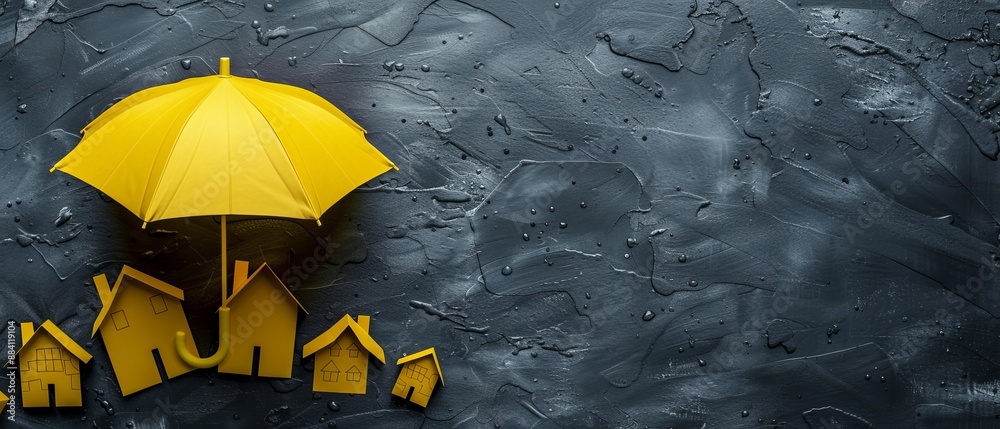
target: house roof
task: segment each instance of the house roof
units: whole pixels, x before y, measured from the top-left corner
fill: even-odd
[[[242,283],[233,285],[233,291],[227,299],[225,305],[227,306],[239,293],[245,289],[244,286],[248,285],[259,275],[263,272],[266,273],[262,275],[270,275],[280,285],[282,290],[287,294],[298,307],[308,314],[308,312],[280,279],[280,278],[265,262],[251,275]]]
[[[184,299],[182,290],[169,284],[139,271],[127,265],[124,265],[121,272],[118,277],[108,299],[105,301],[102,296],[102,308],[94,323],[92,333],[92,337],[96,335],[100,326],[101,326],[121,288],[123,279],[127,276],[132,278],[154,289],[180,300]],[[105,281],[100,276],[96,276],[94,282]],[[98,285],[100,295],[100,285]]]
[[[397,360],[397,365],[401,365],[408,362],[413,361],[426,356],[430,355],[433,361],[438,372],[439,378],[443,387],[444,385],[443,372],[442,372],[434,347],[429,348],[419,352],[402,357]]]
[[[22,346],[18,351],[18,355],[26,348],[30,346],[34,339],[38,338],[40,331],[44,331],[64,348],[74,355],[84,363],[90,362],[92,356],[77,343],[60,329],[50,320],[47,320],[40,325],[39,330],[34,330],[32,322],[26,322],[22,323]]]
[[[345,330],[351,329],[363,347],[380,361],[385,364],[385,358],[384,351],[370,335],[367,330],[355,321],[348,313],[326,331],[315,338],[303,347],[303,358],[307,357],[313,354],[327,346],[341,336]]]

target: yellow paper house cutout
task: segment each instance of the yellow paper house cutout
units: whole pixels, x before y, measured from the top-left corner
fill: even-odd
[[[259,348],[258,376],[291,378],[298,310],[306,311],[269,266],[265,262],[248,278],[248,262],[236,260],[234,273],[234,290],[227,300],[226,305],[231,308],[230,350],[217,369],[221,373],[251,375],[255,350]]]
[[[23,407],[77,407],[82,406],[82,389],[80,375],[80,364],[89,362],[92,356],[50,320],[46,320],[36,331],[32,322],[21,322],[22,346],[18,352],[21,381],[22,403]],[[56,404],[50,404],[49,398],[52,391]]]
[[[0,401],[2,401],[4,403],[9,402],[10,399],[4,392],[0,391]]]
[[[158,354],[168,378],[173,378],[196,369],[180,359],[175,349],[175,333],[179,331],[186,334],[186,347],[190,350],[197,350],[181,304],[184,291],[125,265],[113,288],[109,288],[105,275],[94,276],[94,281],[103,307],[94,323],[92,337],[100,331],[123,395],[128,395],[162,382],[154,352]]]
[[[359,315],[356,323],[349,315],[345,315],[329,329],[314,339],[303,347],[303,359],[315,353],[313,391],[318,392],[365,394],[367,386],[368,358],[370,354],[385,364],[384,351],[369,334],[370,316]]]
[[[443,374],[440,367],[434,348],[432,347],[424,350],[401,358],[397,361],[397,365],[404,365],[395,383],[392,394],[426,408],[430,397],[438,381],[444,386]]]

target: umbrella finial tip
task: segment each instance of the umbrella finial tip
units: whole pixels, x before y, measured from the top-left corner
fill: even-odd
[[[220,57],[219,76],[226,76],[226,77],[230,76],[230,57]]]

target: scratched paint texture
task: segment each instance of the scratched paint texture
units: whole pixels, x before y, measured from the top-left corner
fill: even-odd
[[[19,321],[53,320],[96,357],[83,371],[85,407],[74,410],[23,410],[4,426],[187,427],[198,423],[224,427],[627,427],[936,428],[991,427],[998,419],[1000,296],[998,285],[998,126],[1000,46],[1000,5],[984,1],[843,0],[551,1],[438,0],[166,1],[0,0],[0,288],[0,316]],[[124,262],[186,289],[185,307],[203,355],[214,349],[219,265],[218,218],[161,221],[142,231],[139,219],[89,186],[48,168],[78,143],[80,129],[114,102],[143,88],[214,73],[218,56],[233,57],[233,73],[309,88],[334,103],[367,129],[369,140],[401,168],[373,180],[334,206],[318,226],[304,221],[241,218],[230,222],[230,256],[274,266],[310,313],[300,321],[292,380],[224,376],[203,369],[123,399],[101,341],[87,337],[100,305],[90,276],[117,273]],[[300,359],[301,346],[345,314],[372,314],[371,334],[383,347],[390,363],[371,366],[367,396],[311,393],[312,359]],[[447,382],[421,410],[391,399],[398,356],[436,346]]]

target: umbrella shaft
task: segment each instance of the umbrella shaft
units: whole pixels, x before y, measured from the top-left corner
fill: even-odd
[[[221,215],[221,277],[222,285],[221,289],[222,299],[221,306],[226,307],[227,291],[227,280],[228,276],[227,269],[227,260],[226,219],[226,215]]]

